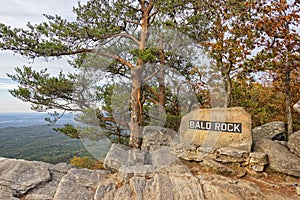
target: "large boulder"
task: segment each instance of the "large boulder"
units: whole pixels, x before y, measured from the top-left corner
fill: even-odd
[[[156,150],[165,146],[170,146],[171,141],[174,139],[177,134],[178,133],[173,130],[167,129],[168,128],[163,128],[159,126],[145,126],[143,130],[143,141],[141,149],[143,150],[147,150],[152,151]]]
[[[286,130],[284,122],[278,121],[273,121],[275,122],[271,122],[258,127],[255,127],[252,131],[253,136],[253,140],[265,139],[274,140],[285,140],[285,136]]]
[[[224,108],[202,109],[198,109],[191,112],[183,117],[181,122],[180,131],[180,143],[184,143],[186,146],[190,145],[198,147],[202,151],[208,152],[208,151],[212,152],[216,149],[226,147],[243,150],[250,152],[252,145],[251,122],[251,117],[243,108],[237,107],[235,108]]]
[[[299,131],[297,132],[296,132],[291,135],[290,134],[289,140],[287,146],[288,144],[288,147],[292,153],[296,154],[299,158],[300,156],[300,131]]]
[[[290,152],[287,148],[280,144],[274,141],[266,139],[264,139],[255,142],[254,149],[256,151],[265,153],[268,155],[269,163],[269,167],[274,170],[281,173],[294,176],[296,177],[300,177],[300,158]]]

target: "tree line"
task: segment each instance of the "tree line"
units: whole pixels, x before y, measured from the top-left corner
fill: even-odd
[[[82,113],[77,117],[80,122],[102,127],[105,134],[118,142],[129,142],[130,147],[139,148],[142,142],[142,128],[146,125],[161,125],[177,130],[180,124],[180,117],[195,107],[201,108],[243,106],[251,115],[255,126],[274,120],[283,120],[287,122],[289,136],[299,125],[299,114],[294,113],[291,106],[300,99],[299,90],[299,46],[300,42],[299,19],[300,2],[295,0],[256,0],[246,1],[228,0],[206,1],[188,0],[181,1],[143,0],[90,0],[85,4],[79,3],[73,10],[77,20],[69,21],[59,16],[45,15],[46,21],[39,24],[28,23],[26,28],[13,28],[8,25],[0,24],[0,49],[13,51],[29,58],[69,57],[69,63],[79,72],[75,73],[61,73],[56,76],[50,74],[45,70],[37,71],[28,66],[16,69],[16,73],[8,76],[19,83],[19,88],[10,92],[16,97],[33,105],[33,109],[40,110],[58,109],[64,111],[77,111]],[[79,137],[77,131],[68,126],[62,132],[71,132],[74,137]],[[53,115],[59,117],[57,113]]]

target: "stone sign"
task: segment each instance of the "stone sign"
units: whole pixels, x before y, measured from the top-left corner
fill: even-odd
[[[229,147],[247,151],[250,152],[252,144],[251,121],[251,117],[243,108],[239,107],[233,108],[224,108],[202,109],[198,109],[191,112],[183,117],[181,122],[180,131],[180,142],[187,145],[191,145],[203,148],[213,149],[217,149],[223,147]]]

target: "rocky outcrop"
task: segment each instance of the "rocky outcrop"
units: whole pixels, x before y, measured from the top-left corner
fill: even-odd
[[[258,127],[256,127],[253,129],[252,130],[253,140],[267,139],[272,140],[284,140],[286,131],[284,122],[278,121],[273,121],[275,122],[271,122]]]
[[[295,154],[299,157],[300,157],[300,131],[296,131],[298,132],[293,133],[289,138],[288,144],[287,145],[291,152]]]
[[[263,195],[257,185],[249,182],[240,180],[238,181],[212,174],[203,174],[193,175],[189,169],[182,163],[174,163],[159,169],[149,177],[142,174],[137,174],[122,180],[118,174],[113,174],[108,171],[102,170],[77,169],[65,164],[52,165],[40,162],[36,162],[1,158],[0,165],[0,199],[11,200],[23,199],[28,200],[45,200],[50,199],[59,200],[78,199],[82,200],[87,199],[101,200],[122,199],[157,199],[161,200],[172,199],[193,199],[197,200],[206,199],[262,199]]]
[[[278,172],[298,177],[300,177],[300,159],[295,155],[290,152],[287,148],[280,144],[274,141],[265,139],[264,140],[260,140],[256,142],[255,141],[254,150],[256,151],[265,153],[268,155],[269,163],[269,167],[274,170]]]

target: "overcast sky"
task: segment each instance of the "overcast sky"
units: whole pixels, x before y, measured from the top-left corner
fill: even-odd
[[[11,26],[12,27],[25,27],[28,21],[34,24],[45,21],[43,14],[59,15],[70,20],[74,19],[74,15],[72,11],[72,8],[77,5],[78,0],[64,0],[66,1],[58,0],[0,0],[0,22]],[[47,62],[41,59],[29,60],[18,55],[14,55],[10,52],[5,51],[0,51],[0,112],[25,112],[30,111],[30,105],[21,102],[10,95],[7,90],[12,88],[16,85],[2,78],[7,78],[6,73],[13,74],[15,67],[21,67],[24,65],[32,66],[36,69],[48,68],[51,73],[55,74],[61,70],[65,71],[69,71],[73,69],[68,64],[66,60],[58,60]]]

